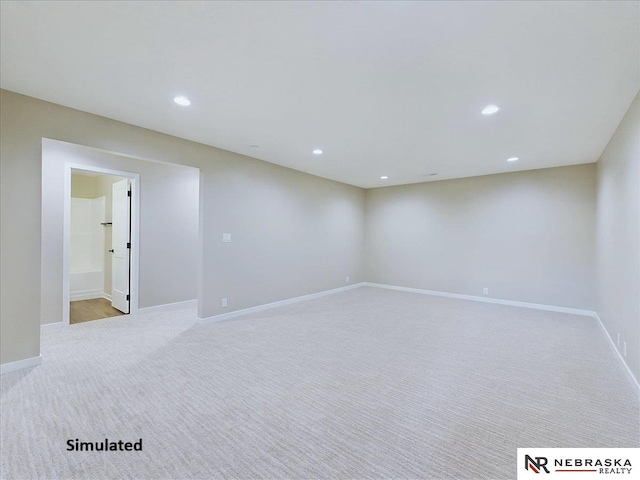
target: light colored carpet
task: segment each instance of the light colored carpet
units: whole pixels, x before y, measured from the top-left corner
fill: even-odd
[[[39,368],[3,375],[1,395],[2,477],[8,479],[209,478],[515,478],[516,447],[636,447],[640,445],[639,402],[600,329],[592,318],[371,288],[362,288],[219,323],[200,322],[188,311],[111,318],[44,333],[42,347],[44,362]],[[67,440],[97,441],[107,437],[114,440],[143,440],[143,452],[65,452]]]

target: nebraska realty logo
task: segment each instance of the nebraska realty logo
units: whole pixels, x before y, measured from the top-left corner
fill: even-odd
[[[639,478],[640,472],[640,448],[517,448],[517,480],[536,478],[566,478],[571,474],[571,478],[576,478],[585,479],[604,476],[609,477],[623,476],[625,478]]]

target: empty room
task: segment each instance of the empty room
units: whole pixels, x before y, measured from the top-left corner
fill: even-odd
[[[640,2],[636,1],[144,1],[0,1],[0,479],[488,479],[640,477]]]

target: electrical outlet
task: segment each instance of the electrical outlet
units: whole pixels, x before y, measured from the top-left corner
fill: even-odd
[[[617,333],[617,346],[620,347],[620,333]]]
[[[229,233],[223,233],[222,240],[225,243],[230,243],[231,241],[231,234]]]
[[[626,358],[627,355],[627,343],[625,342],[623,342],[623,353]]]
[[[488,295],[489,293],[489,289],[487,288],[483,288],[483,293],[484,295]]]
[[[348,276],[346,276],[346,283],[349,283],[350,281],[350,277]]]
[[[222,308],[226,308],[228,305],[228,299],[227,297],[223,297],[221,300],[221,306]]]

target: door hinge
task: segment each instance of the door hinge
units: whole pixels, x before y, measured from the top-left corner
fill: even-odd
[[[127,192],[127,196],[130,197],[131,197],[131,190],[128,190]]]
[[[127,248],[130,249],[131,248],[131,244],[129,241],[127,244]]]
[[[128,302],[130,300],[130,296],[131,295],[127,294],[126,299]]]

